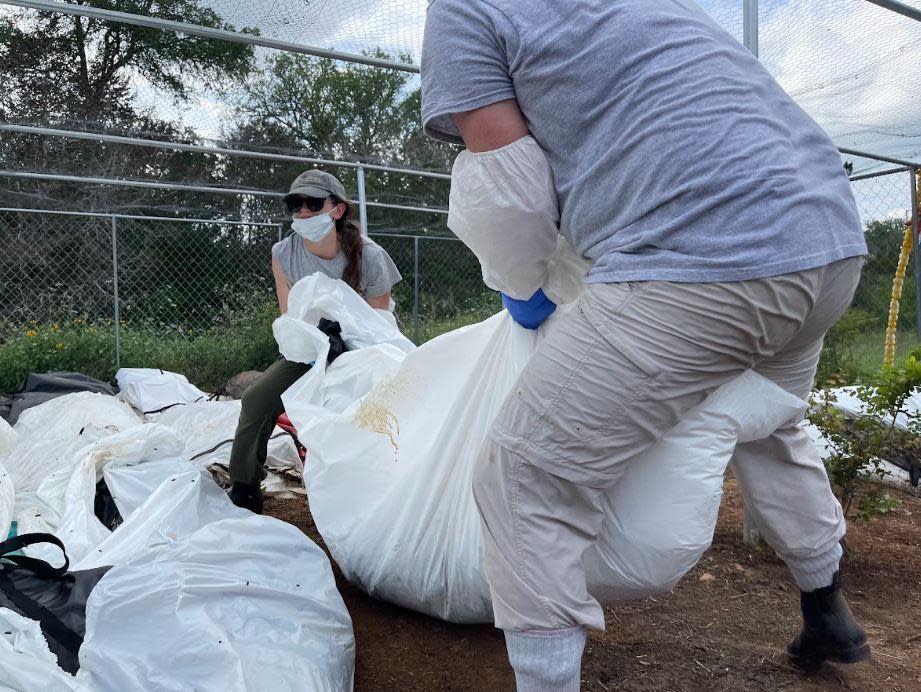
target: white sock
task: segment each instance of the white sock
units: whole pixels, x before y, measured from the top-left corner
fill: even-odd
[[[825,553],[805,560],[788,560],[787,565],[800,590],[806,592],[810,592],[831,585],[835,572],[839,570],[839,565],[843,552],[840,543],[837,543]]]
[[[580,688],[581,660],[586,638],[585,628],[580,626],[559,630],[504,631],[510,663],[515,671],[518,692],[578,692]]]

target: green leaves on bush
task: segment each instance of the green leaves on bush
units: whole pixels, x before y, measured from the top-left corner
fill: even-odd
[[[881,467],[882,460],[915,459],[921,455],[921,424],[918,414],[909,409],[907,402],[912,393],[921,383],[921,354],[917,350],[898,367],[879,369],[867,383],[856,388],[855,394],[865,407],[862,416],[852,418],[834,407],[835,395],[831,389],[824,389],[814,400],[808,419],[821,430],[830,446],[831,452],[825,463],[831,481],[846,513],[854,518],[863,519],[890,511],[895,503],[891,497],[865,485],[870,476],[885,476],[885,471]]]

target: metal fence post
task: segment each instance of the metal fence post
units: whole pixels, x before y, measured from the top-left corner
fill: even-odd
[[[912,169],[910,173],[911,183],[911,219],[913,231],[913,242],[916,312],[916,332],[921,343],[921,252],[919,246],[919,232],[921,232],[921,199],[921,189],[919,189],[919,178],[921,178],[921,169]]]
[[[413,340],[418,346],[419,340],[419,286],[420,282],[419,267],[419,236],[414,236],[414,287],[413,312],[414,334]]]
[[[116,358],[116,371],[120,368],[121,343],[120,332],[120,312],[118,282],[118,262],[117,239],[117,218],[113,215],[111,219],[112,264],[113,270],[113,291],[114,313],[115,340]]]
[[[361,232],[366,237],[368,233],[367,220],[367,206],[365,182],[365,171],[362,165],[357,167],[357,177],[359,204],[359,213]]]
[[[284,225],[283,223],[279,223],[277,224],[278,228],[278,240],[279,242],[283,240],[284,230]]]
[[[752,52],[757,59],[759,56],[759,4],[758,0],[743,0],[743,45]]]

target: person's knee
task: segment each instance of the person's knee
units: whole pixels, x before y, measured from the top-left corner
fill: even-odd
[[[260,418],[270,416],[272,412],[269,403],[275,394],[272,390],[271,383],[263,379],[258,381],[245,391],[241,398],[241,416],[248,419],[256,417]]]

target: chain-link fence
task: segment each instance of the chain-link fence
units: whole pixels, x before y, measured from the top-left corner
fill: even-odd
[[[837,328],[845,369],[854,368],[862,370],[882,362],[893,284],[907,227],[912,222],[912,172],[900,170],[889,174],[859,177],[852,181],[852,187],[864,227],[869,252],[850,312]],[[898,319],[897,343],[902,354],[918,345],[917,281],[919,266],[915,252],[913,253],[906,272]]]
[[[159,367],[183,372],[202,386],[217,386],[235,372],[266,367],[277,354],[270,327],[278,309],[270,267],[271,247],[287,231],[281,224],[236,222],[25,210],[0,210],[0,233],[5,251],[0,258],[0,271],[5,279],[0,288],[0,392],[16,389],[27,370],[70,369],[110,376],[118,366]],[[370,236],[392,256],[404,279],[392,291],[402,331],[419,343],[439,334],[492,315],[502,307],[497,295],[482,284],[478,261],[461,242],[453,238],[382,233]]]
[[[0,271],[5,279],[0,288],[0,390],[14,390],[28,370],[69,369],[109,374],[119,365],[157,367],[184,372],[202,386],[216,386],[236,371],[266,367],[277,354],[270,327],[278,311],[270,269],[271,246],[289,231],[281,224],[164,218],[148,216],[9,209],[0,211],[0,234],[5,252],[0,257]],[[392,291],[400,328],[417,343],[493,314],[502,307],[497,295],[483,285],[478,261],[455,237],[390,232],[389,209],[373,215],[371,238],[389,252],[404,278]],[[852,309],[830,341],[829,367],[861,372],[881,363],[893,281],[906,228],[912,212],[912,172],[902,168],[886,175],[858,176],[852,183],[866,233],[869,255]],[[917,259],[914,255],[905,280],[898,325],[899,353],[918,345]],[[444,233],[441,216],[423,231]]]

